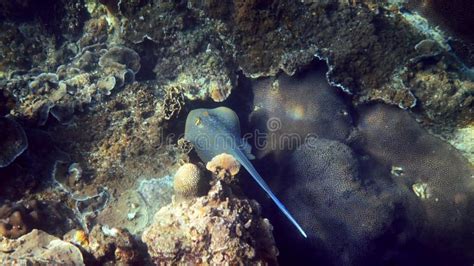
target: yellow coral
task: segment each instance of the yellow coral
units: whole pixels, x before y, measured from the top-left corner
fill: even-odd
[[[88,236],[86,232],[82,230],[76,230],[71,241],[73,243],[82,247],[86,248],[89,244]]]
[[[240,163],[231,155],[224,153],[223,153],[216,156],[210,161],[206,164],[206,168],[213,173],[219,178],[223,178],[227,176],[236,176],[240,169]]]

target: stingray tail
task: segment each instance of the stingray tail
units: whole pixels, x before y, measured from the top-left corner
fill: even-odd
[[[283,213],[299,231],[306,239],[308,237],[302,228],[293,217],[286,208],[280,201],[273,193],[270,188],[263,179],[258,173],[249,160],[245,155],[239,148],[234,151],[236,152],[235,156],[260,186],[270,197],[278,207]]]

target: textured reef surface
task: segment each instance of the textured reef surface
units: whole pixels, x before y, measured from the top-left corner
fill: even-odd
[[[474,73],[474,3],[463,0],[339,0],[317,1],[243,0],[216,1],[110,0],[0,0],[0,264],[149,265],[155,264],[364,265],[471,265],[474,261]],[[308,235],[304,239],[246,172],[241,170],[242,157],[221,153],[208,162],[201,160],[203,150],[185,139],[186,116],[196,108],[230,107],[238,116],[241,136],[247,144],[237,149],[248,155],[258,172]],[[225,129],[207,128],[192,139],[217,143]],[[207,120],[197,117],[194,126],[203,126]]]

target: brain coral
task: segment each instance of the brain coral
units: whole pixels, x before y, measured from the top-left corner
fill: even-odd
[[[199,167],[194,164],[190,163],[186,163],[179,168],[176,173],[174,177],[174,190],[177,197],[182,199],[195,197],[202,193],[205,186],[205,181],[204,176],[202,172]]]
[[[28,145],[27,138],[25,133],[22,127],[18,123],[11,119],[4,117],[0,117],[0,164],[0,168],[8,166],[12,162],[20,155],[25,151]]]
[[[302,225],[305,230],[309,231],[309,242],[301,242],[301,254],[307,254],[308,260],[328,263],[328,261],[337,265],[352,265],[359,259],[376,253],[376,240],[388,231],[395,218],[394,213],[398,199],[386,193],[376,193],[364,187],[359,176],[359,166],[354,154],[350,147],[338,141],[317,138],[309,140],[292,153],[285,167],[285,174],[291,177],[282,182],[279,195]],[[294,241],[290,238],[283,241],[282,249],[292,249]]]
[[[359,109],[360,118],[357,124],[359,138],[355,142],[353,146],[362,153],[369,156],[385,167],[387,172],[392,171],[394,180],[403,183],[412,188],[423,204],[427,215],[426,228],[430,233],[443,238],[462,237],[471,229],[474,222],[468,214],[469,206],[473,204],[474,183],[472,178],[474,174],[473,168],[465,158],[450,145],[431,135],[423,129],[409,113],[394,107],[378,104],[376,105],[364,106]]]

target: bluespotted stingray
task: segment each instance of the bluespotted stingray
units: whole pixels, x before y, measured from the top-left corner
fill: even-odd
[[[241,134],[239,118],[234,111],[226,107],[219,107],[214,109],[196,109],[190,112],[187,117],[185,129],[185,138],[192,143],[199,157],[205,162],[210,161],[213,157],[222,153],[230,154],[240,162],[242,166],[246,169],[259,185],[269,196],[283,213],[306,239],[306,233],[276,196],[251,163],[249,159],[253,157],[250,154],[249,144],[245,140],[241,138]]]

